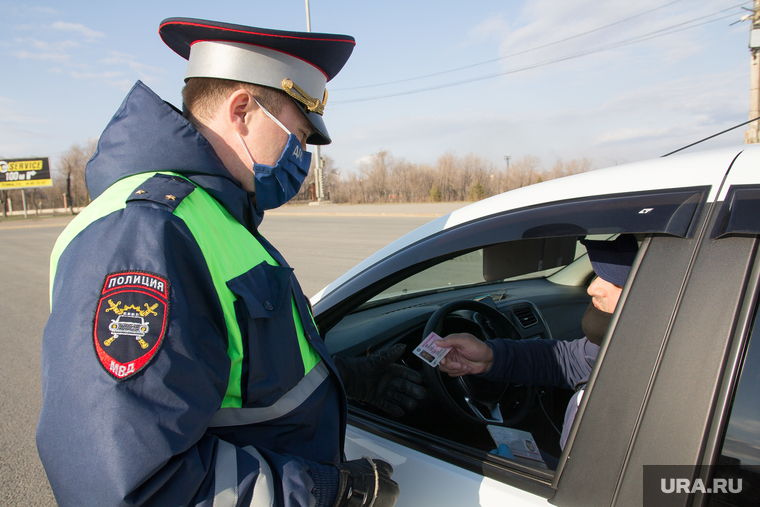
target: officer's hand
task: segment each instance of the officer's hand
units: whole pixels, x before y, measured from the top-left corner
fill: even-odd
[[[349,461],[336,465],[340,475],[338,493],[333,507],[394,507],[399,495],[399,488],[397,483],[390,478],[394,470],[391,465],[381,460],[375,460],[365,457],[359,460]]]
[[[404,354],[405,344],[397,344],[388,349],[368,356],[347,358],[337,356],[333,358],[345,387],[348,398],[373,405],[395,417],[401,417],[407,411],[413,410],[417,405],[417,401],[425,396],[426,390],[422,385],[423,380],[421,375],[416,371],[395,362]]]

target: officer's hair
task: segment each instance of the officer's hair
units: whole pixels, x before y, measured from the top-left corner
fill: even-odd
[[[223,102],[233,93],[242,88],[251,93],[261,105],[275,116],[279,114],[285,101],[288,97],[285,92],[262,86],[243,82],[213,78],[192,78],[187,81],[182,91],[183,107],[183,116],[197,128],[211,120]]]

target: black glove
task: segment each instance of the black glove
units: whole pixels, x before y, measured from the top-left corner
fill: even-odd
[[[394,470],[391,465],[381,460],[373,460],[367,456],[359,460],[353,460],[335,465],[339,472],[339,487],[335,502],[332,507],[394,507],[399,495],[399,488],[397,483],[390,478]]]
[[[345,388],[348,398],[365,403],[369,403],[377,407],[395,417],[401,417],[407,411],[413,410],[417,405],[417,401],[425,396],[426,390],[422,385],[423,378],[418,372],[400,364],[394,364],[404,353],[406,346],[402,344],[397,344],[390,348],[368,356],[347,358],[337,356],[333,358]]]

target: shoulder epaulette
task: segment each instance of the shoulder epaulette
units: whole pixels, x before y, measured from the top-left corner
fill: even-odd
[[[186,197],[196,188],[194,184],[178,176],[174,176],[163,174],[156,174],[143,182],[131,193],[126,202],[146,201],[163,205],[174,211],[184,198]]]

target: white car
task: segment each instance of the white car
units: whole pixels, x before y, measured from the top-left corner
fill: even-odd
[[[411,232],[356,266],[312,299],[316,321],[332,354],[364,355],[400,342],[408,345],[402,362],[424,374],[428,393],[417,409],[396,420],[367,405],[351,403],[346,448],[349,460],[367,455],[391,462],[401,493],[397,506],[403,506],[656,505],[759,505],[760,489],[760,337],[751,340],[758,310],[760,209],[760,146],[741,146],[734,149],[678,155],[589,172],[514,190],[467,206]],[[610,239],[621,233],[633,233],[641,246],[603,343],[564,450],[559,448],[559,433],[571,391],[543,386],[497,385],[469,377],[458,381],[427,365],[411,352],[432,328],[440,335],[466,331],[485,339],[582,339],[581,319],[590,299],[585,290],[594,274],[579,238]],[[500,431],[523,436],[559,461],[555,470],[529,456],[510,459],[492,452]],[[443,317],[436,310],[455,301]]]

